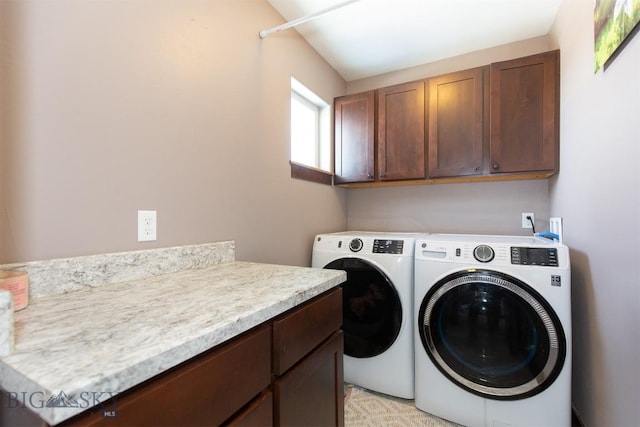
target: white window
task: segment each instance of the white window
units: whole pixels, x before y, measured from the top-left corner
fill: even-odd
[[[328,104],[292,76],[291,81],[291,162],[330,172],[331,168],[330,125],[330,108]]]

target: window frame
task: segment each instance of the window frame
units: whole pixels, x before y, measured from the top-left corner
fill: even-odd
[[[316,116],[315,145],[316,166],[313,166],[297,162],[291,158],[292,151],[291,126],[289,122],[290,139],[289,161],[291,170],[291,178],[300,179],[323,184],[333,185],[333,150],[331,134],[332,133],[331,122],[332,106],[318,96],[292,76],[291,83],[289,117],[291,121],[291,103],[295,97],[297,101],[312,108],[317,112]],[[328,169],[322,168],[323,162]],[[323,149],[328,152],[323,154]],[[323,124],[326,128],[323,132]],[[323,147],[324,143],[328,147]]]

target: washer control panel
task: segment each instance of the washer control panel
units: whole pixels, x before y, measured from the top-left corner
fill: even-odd
[[[511,247],[511,264],[524,265],[558,267],[558,254],[556,248],[546,248],[524,247]]]
[[[403,252],[404,240],[395,240],[375,239],[373,245],[373,253],[388,254],[402,254]]]

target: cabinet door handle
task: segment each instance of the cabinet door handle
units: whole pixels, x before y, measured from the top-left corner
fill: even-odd
[[[499,165],[496,163],[495,162],[492,166],[492,168],[496,170],[499,169]]]
[[[373,175],[369,173],[367,175],[368,180],[369,179],[373,179]]]
[[[385,174],[384,173],[380,173],[379,176],[381,178],[385,178]]]

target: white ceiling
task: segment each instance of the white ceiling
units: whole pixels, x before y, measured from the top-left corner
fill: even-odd
[[[548,34],[562,0],[358,0],[286,31],[298,31],[340,74],[345,80],[350,81],[435,61],[479,50]],[[288,21],[307,16],[345,2],[345,0],[267,0]]]

